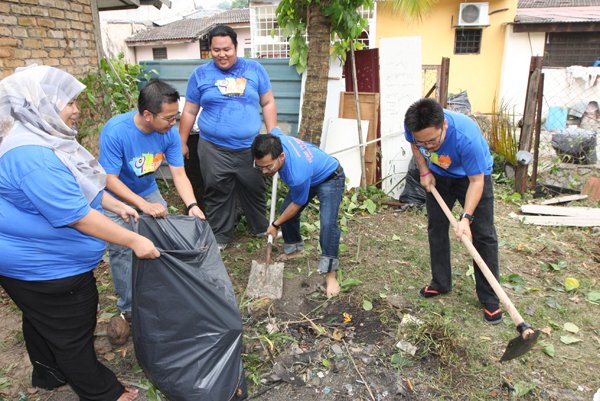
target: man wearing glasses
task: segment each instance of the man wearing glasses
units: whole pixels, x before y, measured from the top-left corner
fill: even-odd
[[[443,109],[434,99],[421,99],[410,106],[405,115],[405,137],[411,144],[412,151],[420,172],[420,182],[427,192],[426,201],[428,216],[428,231],[432,277],[431,283],[418,291],[422,297],[429,298],[449,292],[452,286],[450,247],[448,232],[449,222],[431,192],[432,187],[436,188],[451,210],[457,199],[464,209],[455,233],[459,239],[464,234],[471,238],[475,247],[496,278],[499,276],[498,243],[493,218],[493,182],[491,177],[493,161],[488,145],[476,123],[467,116]],[[502,312],[499,306],[499,300],[478,267],[474,265],[477,295],[480,302],[484,305],[483,314],[484,320],[491,324],[499,324],[502,319]]]
[[[345,187],[345,175],[339,162],[312,144],[290,136],[285,136],[278,128],[274,128],[270,134],[258,135],[252,143],[252,152],[255,168],[266,176],[272,176],[279,172],[281,179],[289,186],[289,191],[280,209],[281,215],[274,220],[267,230],[267,234],[277,237],[278,231],[281,227],[284,241],[284,252],[288,259],[304,251],[304,246],[300,231],[300,213],[316,195],[319,199],[320,229],[320,245],[322,252],[318,271],[326,276],[326,295],[330,298],[338,294],[340,290],[336,277],[336,272],[339,266],[338,252],[340,236],[338,220],[339,207]]]
[[[185,173],[179,134],[175,125],[179,112],[179,93],[167,83],[158,79],[152,79],[140,92],[138,100],[138,109],[111,118],[101,131],[99,161],[107,173],[106,188],[116,197],[149,215],[159,218],[165,217],[167,213],[166,203],[159,191],[154,174],[164,160],[167,161],[177,191],[187,208],[187,214],[202,219],[206,218],[197,204],[191,184]],[[119,297],[117,305],[123,316],[129,321],[131,314],[132,287],[131,274],[132,258],[130,249],[110,244],[109,248],[110,262],[115,288]],[[125,227],[130,228],[121,218],[113,213],[104,211],[109,218]]]

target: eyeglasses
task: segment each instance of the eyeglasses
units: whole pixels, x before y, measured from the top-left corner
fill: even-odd
[[[265,171],[271,172],[274,170],[278,160],[279,160],[279,156],[278,158],[276,158],[274,162],[268,165],[262,166],[257,165],[256,162],[255,160],[252,166],[256,169],[262,172],[263,171],[267,170]]]
[[[440,127],[440,133],[438,137],[434,139],[425,141],[420,141],[414,140],[414,143],[417,145],[423,146],[430,145],[435,145],[437,144],[441,141],[444,130],[443,126],[441,129]]]
[[[165,117],[160,115],[156,113],[151,113],[155,116],[158,117],[163,120],[169,123],[173,123],[174,122],[180,117],[181,113],[179,112],[178,112],[174,115],[169,117]]]

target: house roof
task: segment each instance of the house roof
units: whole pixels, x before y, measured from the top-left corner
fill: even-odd
[[[598,5],[598,0],[519,0],[518,4],[518,8],[544,8],[567,7],[589,7]]]
[[[250,20],[249,8],[243,9],[234,9],[223,12],[210,17],[183,19],[165,25],[140,32],[126,39],[125,42],[129,45],[133,45],[148,42],[184,40],[194,40],[201,37],[210,31],[215,25],[222,24],[248,23]]]
[[[600,6],[596,5],[591,7],[559,7],[537,8],[518,8],[516,14],[515,23],[539,24],[558,23],[575,23],[600,22]]]

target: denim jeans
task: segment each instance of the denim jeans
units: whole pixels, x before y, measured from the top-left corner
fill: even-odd
[[[129,248],[109,243],[109,260],[113,279],[113,283],[118,296],[117,307],[122,312],[130,312],[132,308],[132,252]],[[160,203],[167,208],[166,202],[163,198],[158,190],[157,190],[143,197],[147,201],[153,203]],[[127,223],[119,216],[109,211],[105,210],[105,215],[118,224],[127,229],[131,230],[131,225]]]
[[[452,279],[449,234],[449,221],[431,193],[426,193],[426,204],[428,216],[428,231],[432,277],[431,287],[442,292],[449,292],[452,287]],[[494,222],[494,207],[493,184],[492,177],[489,175],[484,177],[484,188],[482,196],[473,214],[474,219],[470,227],[474,246],[495,277],[499,279],[498,242]],[[455,179],[435,174],[436,188],[451,210],[457,199],[463,207],[469,182],[467,177]],[[473,262],[478,299],[483,304],[498,304],[499,300],[476,264]]]
[[[341,230],[338,223],[339,208],[345,187],[345,175],[343,172],[336,177],[310,188],[307,202],[294,217],[281,225],[284,242],[284,252],[287,254],[305,249],[300,232],[300,217],[301,213],[311,200],[317,195],[320,202],[320,237],[319,239],[322,253],[319,265],[319,273],[326,273],[333,272],[338,269],[339,263],[338,255]],[[290,194],[288,193],[280,210],[281,214],[291,202]]]

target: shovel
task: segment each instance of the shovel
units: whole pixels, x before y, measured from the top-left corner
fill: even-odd
[[[526,323],[492,273],[466,234],[461,239],[463,243],[492,288],[509,314],[511,319],[514,323],[520,335],[509,341],[508,345],[500,361],[507,361],[521,356],[529,351],[535,344],[540,334],[540,330],[535,330],[527,323]],[[432,187],[431,192],[446,215],[453,227],[458,224],[452,213],[435,187]]]
[[[272,263],[271,259],[273,238],[270,234],[267,241],[266,264],[261,264],[253,260],[250,274],[246,290],[246,295],[251,298],[258,298],[279,299],[282,297],[283,285],[283,273],[284,263]],[[275,216],[275,210],[277,198],[277,192],[278,172],[273,177],[271,199],[271,204],[269,224],[273,223]]]

